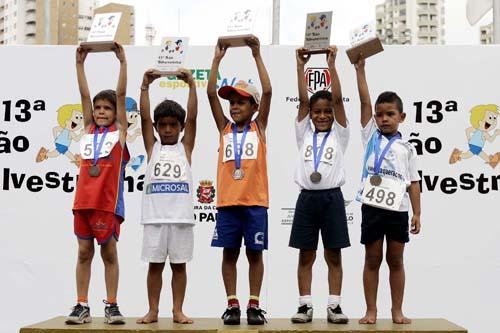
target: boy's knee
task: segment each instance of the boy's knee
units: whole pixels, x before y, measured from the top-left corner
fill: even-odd
[[[79,263],[87,263],[92,260],[92,259],[94,255],[94,249],[89,247],[80,247],[78,251],[78,259]]]
[[[404,266],[403,257],[398,255],[393,255],[387,254],[386,259],[386,261],[388,265],[390,270],[399,270],[403,269]]]
[[[171,263],[170,266],[173,273],[174,274],[182,274],[186,273],[186,264],[184,263]]]
[[[366,254],[365,259],[365,264],[368,269],[373,270],[377,270],[379,269],[382,262],[382,256],[378,254]]]
[[[328,266],[341,267],[342,263],[340,250],[325,250],[325,259],[327,263]]]
[[[301,250],[299,254],[299,266],[302,267],[308,267],[312,266],[315,260],[316,256],[316,251],[314,250]]]
[[[263,263],[262,251],[256,250],[252,250],[248,249],[246,250],[246,254],[249,264],[252,265],[259,264]]]
[[[223,261],[226,262],[233,262],[235,263],[238,259],[240,251],[240,249],[233,249],[225,248],[223,251]]]
[[[110,265],[117,264],[118,262],[118,258],[117,254],[116,247],[108,246],[101,248],[101,256],[103,261],[105,265]]]

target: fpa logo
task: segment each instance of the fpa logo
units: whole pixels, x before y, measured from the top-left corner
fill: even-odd
[[[305,72],[305,78],[308,91],[313,94],[318,91],[324,90],[328,90],[331,85],[331,77],[328,68],[307,68]]]

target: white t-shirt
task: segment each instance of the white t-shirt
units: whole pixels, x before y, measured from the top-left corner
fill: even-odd
[[[295,125],[297,143],[299,151],[299,155],[294,179],[301,189],[312,190],[319,190],[336,188],[342,186],[345,182],[344,153],[346,150],[349,138],[349,131],[348,122],[346,128],[334,121],[329,136],[326,141],[317,171],[321,174],[321,179],[319,183],[313,183],[310,178],[310,174],[314,172],[313,140],[314,130],[310,120],[310,116],[308,115],[301,121],[296,120]],[[317,135],[317,153],[319,153],[321,144],[327,132],[319,132]]]
[[[397,139],[392,145],[382,161],[381,167],[379,173],[381,177],[400,181],[404,183],[407,189],[412,182],[421,180],[417,170],[417,153],[413,146],[409,143],[401,139]],[[361,185],[358,194],[357,199],[359,202],[364,187],[365,181],[369,181],[369,176],[374,174],[375,149],[374,147],[380,133],[373,118],[372,117],[365,127],[361,131],[362,141],[365,151],[365,155],[363,163],[363,171]],[[409,210],[409,197],[408,192],[405,192],[398,211],[404,212]],[[389,141],[386,137],[382,135],[380,146],[380,152],[382,152]]]
[[[157,140],[153,147],[151,158],[146,169],[142,199],[142,213],[141,224],[160,223],[183,223],[194,224],[193,191],[191,167],[187,159],[183,143],[179,142],[173,145],[163,145]]]

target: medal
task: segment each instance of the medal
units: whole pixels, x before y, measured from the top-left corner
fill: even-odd
[[[370,177],[370,184],[374,186],[379,186],[381,184],[382,180],[381,176],[377,175],[374,175]]]
[[[98,177],[100,174],[100,170],[99,166],[95,165],[93,165],[89,168],[88,173],[91,177]]]
[[[232,175],[234,180],[242,180],[244,177],[244,171],[242,169],[236,168],[238,169],[234,169]]]
[[[241,168],[241,158],[243,154],[243,147],[245,142],[246,136],[250,128],[250,124],[246,124],[244,128],[240,144],[238,144],[237,139],[237,125],[232,123],[233,139],[233,143],[235,167],[233,171],[232,176],[234,180],[241,180],[244,176],[244,172]]]
[[[100,174],[100,169],[97,163],[101,151],[105,140],[105,138],[110,128],[106,127],[105,127],[101,141],[97,145],[97,140],[99,132],[98,128],[94,128],[94,138],[93,142],[94,152],[93,163],[88,172],[91,177],[98,177]]]
[[[328,138],[331,132],[326,133],[322,140],[320,147],[318,152],[317,141],[317,131],[315,131],[313,135],[313,156],[314,170],[315,171],[310,174],[310,179],[312,183],[316,184],[320,182],[322,178],[321,174],[318,170],[321,159],[322,154]]]
[[[314,183],[316,184],[320,182],[322,177],[321,173],[320,173],[316,171],[310,174],[310,180]]]

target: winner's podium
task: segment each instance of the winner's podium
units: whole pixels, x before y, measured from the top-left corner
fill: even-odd
[[[173,333],[189,333],[193,332],[210,333],[283,333],[289,332],[298,333],[342,332],[357,333],[369,332],[386,333],[466,333],[467,330],[444,319],[413,319],[412,324],[406,325],[394,324],[388,319],[379,319],[375,325],[358,325],[358,319],[351,319],[348,324],[333,324],[327,323],[326,319],[314,319],[312,323],[302,324],[294,324],[288,319],[270,319],[267,324],[260,326],[246,325],[246,319],[242,318],[242,324],[234,326],[224,325],[221,319],[207,318],[196,318],[194,324],[186,325],[173,323],[171,318],[160,318],[159,322],[151,324],[136,324],[136,318],[126,318],[126,325],[112,325],[104,324],[103,318],[93,318],[93,323],[78,325],[68,325],[64,324],[65,317],[57,317],[46,321],[21,328],[19,333],[81,333],[85,332],[100,333],[139,333],[144,332]]]

